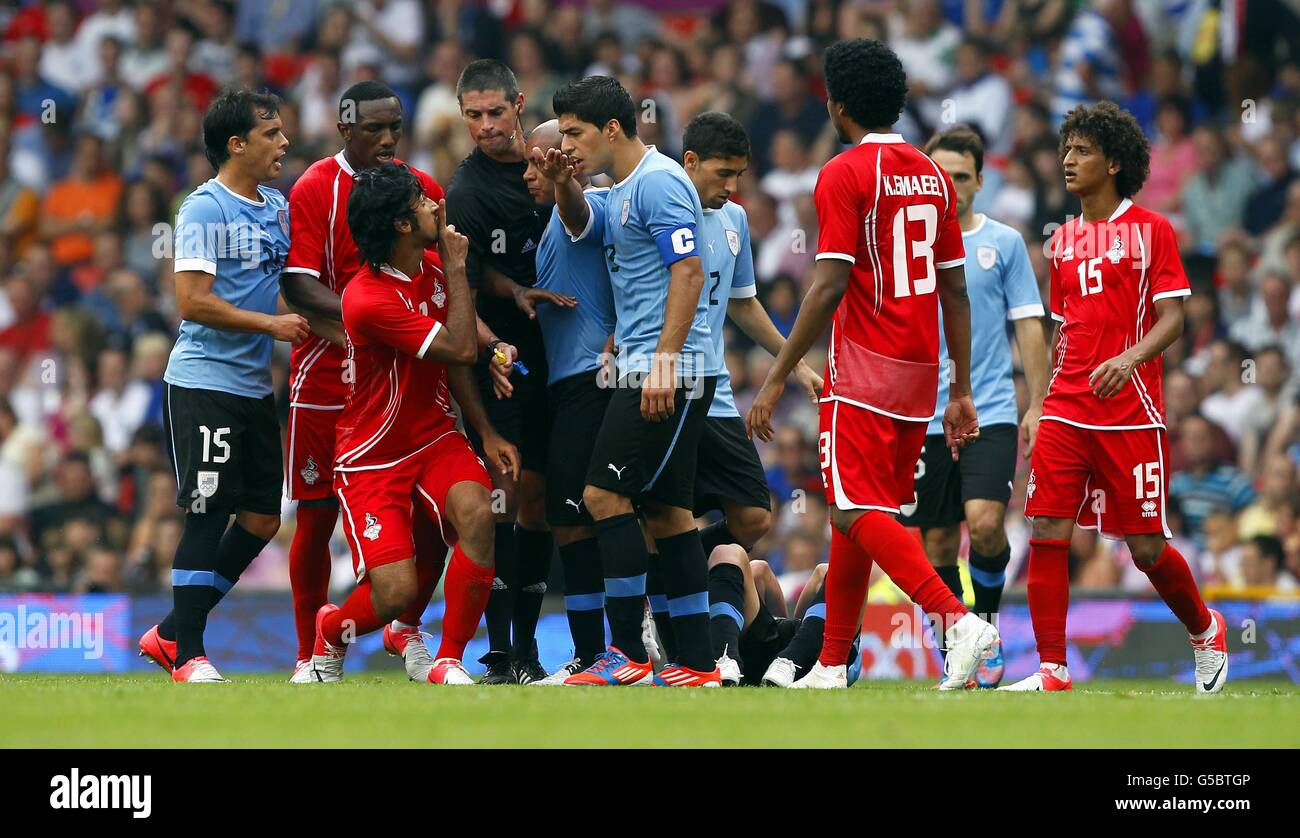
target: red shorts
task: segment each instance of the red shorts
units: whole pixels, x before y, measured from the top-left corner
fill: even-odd
[[[924,444],[928,421],[906,421],[838,400],[825,400],[820,405],[819,455],[827,505],[841,509],[872,509],[898,513],[901,505],[913,502],[915,466]]]
[[[291,406],[289,411],[285,471],[287,497],[291,500],[316,500],[331,497],[334,475],[335,428],[342,409],[312,408]]]
[[[450,545],[458,539],[454,529],[445,516],[447,494],[458,482],[476,482],[491,491],[490,476],[464,436],[457,431],[449,431],[423,450],[395,464],[375,469],[362,467],[336,472],[334,490],[340,502],[345,534],[352,551],[354,569],[358,582],[363,578],[367,569],[413,557],[415,552],[412,519],[417,507],[435,523],[444,543]]]
[[[1171,537],[1166,518],[1165,505],[1167,482],[1165,451],[1168,446],[1165,429],[1100,430],[1083,428],[1047,418],[1039,423],[1027,487],[1026,516],[1075,519],[1081,527],[1095,529],[1111,537],[1155,533]]]

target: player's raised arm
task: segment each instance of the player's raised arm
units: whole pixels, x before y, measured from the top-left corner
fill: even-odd
[[[577,168],[560,148],[552,148],[543,153],[539,147],[530,150],[531,159],[540,173],[555,184],[555,200],[561,220],[572,237],[581,238],[587,230],[592,216],[591,210],[583,196],[581,185],[573,175]]]

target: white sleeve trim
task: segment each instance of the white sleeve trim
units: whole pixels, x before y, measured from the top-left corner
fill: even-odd
[[[306,274],[318,279],[319,279],[321,275],[320,271],[305,267],[300,267],[288,266],[283,269],[283,273],[297,273]]]
[[[936,263],[936,268],[941,269],[954,268],[952,267],[964,266],[966,260],[964,256],[957,259]]]
[[[1050,316],[1054,320],[1058,322],[1065,322],[1065,318],[1063,316],[1059,315],[1054,312],[1052,312]]]
[[[416,355],[416,358],[423,359],[426,353],[442,326],[441,322],[436,322],[424,340],[419,350]]]
[[[591,230],[594,222],[595,213],[588,204],[588,217],[587,222],[582,231],[578,235],[574,236],[565,224],[566,232],[569,232],[571,241],[576,243],[585,239]],[[562,224],[564,219],[561,218]]]
[[[1008,312],[1008,319],[1013,321],[1022,319],[1033,318],[1040,318],[1044,316],[1044,307],[1039,303],[1012,307]]]
[[[1185,297],[1190,296],[1192,292],[1190,288],[1185,288],[1155,294],[1152,298],[1154,302],[1162,299],[1169,298]]]
[[[815,255],[815,261],[826,259],[834,259],[847,261],[856,265],[856,258],[849,254],[834,252],[821,252]]]
[[[180,258],[175,260],[174,265],[174,272],[196,271],[209,274],[216,276],[217,270],[216,262],[211,260],[195,257],[189,258]]]
[[[729,292],[729,299],[735,300],[752,298],[757,296],[757,288],[756,284],[751,284],[739,287],[733,286]]]

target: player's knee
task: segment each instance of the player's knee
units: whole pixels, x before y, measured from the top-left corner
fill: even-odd
[[[484,538],[490,538],[496,524],[500,522],[499,516],[495,515],[489,505],[470,503],[464,504],[454,510],[454,518],[453,523],[463,539],[472,539],[478,542]]]
[[[771,512],[760,507],[746,507],[733,515],[728,514],[727,523],[728,528],[740,544],[747,549],[751,548],[769,531],[771,524]]]
[[[1165,540],[1160,537],[1132,537],[1128,539],[1128,544],[1134,564],[1141,569],[1148,570],[1156,564],[1165,549]]]
[[[274,538],[280,528],[281,520],[278,515],[269,515],[243,512],[236,515],[236,520],[242,528],[257,538],[268,541]]]
[[[376,616],[385,621],[394,619],[406,610],[414,601],[416,594],[415,586],[400,584],[376,584],[372,583],[372,602],[375,608]]]
[[[1001,518],[995,514],[984,514],[968,521],[968,527],[972,550],[983,556],[991,556],[1000,552],[1007,541]]]
[[[746,559],[745,549],[736,544],[723,544],[715,547],[708,558],[708,566],[712,567],[722,564],[730,564],[742,567]]]
[[[825,578],[829,568],[828,563],[820,563],[814,567],[807,584],[816,587],[824,583]]]
[[[831,520],[834,527],[842,533],[847,535],[854,524],[862,514],[861,510],[844,510],[834,507],[831,511]]]
[[[1035,517],[1032,522],[1031,537],[1036,540],[1069,540],[1073,524],[1070,519]]]
[[[584,487],[583,496],[584,503],[591,514],[597,521],[617,514],[619,496],[609,491],[592,485]]]

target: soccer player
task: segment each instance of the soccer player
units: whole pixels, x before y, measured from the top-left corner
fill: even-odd
[[[905,525],[921,528],[927,554],[934,568],[959,600],[964,596],[957,562],[962,520],[966,521],[970,539],[969,567],[974,591],[974,612],[996,624],[1010,550],[1005,531],[1005,516],[1016,468],[1018,414],[1006,322],[1013,324],[1029,390],[1029,404],[1018,428],[1031,453],[1047,384],[1047,349],[1041,321],[1045,313],[1023,238],[1011,228],[973,210],[973,199],[982,186],[983,141],[969,126],[959,126],[932,137],[925,150],[952,180],[967,259],[964,269],[971,305],[971,380],[974,403],[980,420],[980,437],[965,447],[955,464],[944,442],[942,423],[937,417],[929,423],[921,456],[916,465],[916,503],[903,507]],[[1002,676],[1003,662],[1000,643],[992,657],[982,659],[976,676],[979,687],[996,687]],[[949,368],[947,346],[940,332],[940,371]],[[937,405],[942,403],[948,383],[942,375]]]
[[[784,593],[766,561],[751,559],[743,548],[735,543],[716,547],[709,557],[710,624],[723,686],[790,686],[798,670],[806,671],[814,664],[822,646],[825,616],[824,582],[827,564],[817,564],[800,594],[793,618],[788,617]],[[850,662],[845,676],[850,687],[860,676],[861,662],[856,635],[850,648]]]
[[[482,617],[492,583],[493,529],[488,472],[456,425],[449,398],[454,395],[468,424],[478,429],[493,465],[514,471],[518,453],[489,424],[467,366],[477,357],[476,322],[465,279],[466,238],[445,222],[445,203],[429,199],[420,180],[403,165],[388,163],[360,172],[349,199],[347,221],[366,266],[343,289],[342,312],[353,384],[338,422],[334,489],[339,501],[359,583],[341,608],[327,603],[318,612],[312,662],[313,676],[320,682],[340,681],[347,643],[378,629],[411,606],[420,589],[411,532],[415,506],[436,521],[446,543],[454,545],[444,584],[446,605],[441,646],[426,676],[431,684],[472,684],[460,660]],[[425,251],[437,243],[440,252]]]
[[[907,82],[897,56],[884,44],[863,38],[834,43],[824,54],[829,111],[840,141],[855,145],[823,166],[814,192],[819,228],[815,278],[788,338],[747,416],[750,431],[770,440],[772,414],[789,372],[830,324],[831,332],[819,442],[823,480],[833,523],[824,644],[817,664],[794,685],[797,689],[846,687],[846,661],[874,561],[924,611],[941,619],[947,648],[943,689],[964,689],[972,680],[981,657],[997,647],[997,629],[965,609],[931,567],[921,546],[893,516],[913,497],[914,471],[934,409],[933,397],[938,381],[939,302],[953,369],[943,428],[952,457],[979,432],[970,390],[970,314],[963,273],[964,253],[951,182],[937,164],[889,130],[902,111]]]
[[[342,345],[340,296],[348,281],[362,268],[362,259],[347,223],[347,206],[356,173],[397,160],[394,153],[404,130],[401,102],[394,90],[377,81],[361,81],[348,88],[340,98],[338,129],[344,145],[339,152],[316,162],[296,181],[290,194],[291,243],[280,285],[287,303],[308,317],[314,331],[290,356],[290,401],[286,466],[288,498],[298,501],[297,520],[288,560],[298,644],[293,683],[310,683],[316,612],[327,602],[331,563],[329,545],[338,517],[338,503],[332,491],[336,427],[350,384],[345,375],[346,349]],[[407,658],[408,671],[418,675],[432,663],[418,631],[420,618],[441,576],[444,551],[434,522],[420,515],[415,527],[421,591],[408,612],[400,615],[385,632],[385,646]],[[441,201],[444,191],[428,174],[412,169],[430,200]]]
[[[496,576],[487,614],[489,652],[480,661],[488,666],[482,684],[516,683],[546,676],[536,656],[534,636],[554,550],[545,515],[545,474],[549,438],[546,359],[538,323],[529,316],[537,303],[556,299],[536,287],[535,252],[549,220],[523,182],[525,167],[524,131],[520,119],[526,101],[510,68],[497,60],[484,59],[469,63],[456,84],[463,119],[477,147],[457,167],[448,186],[448,221],[471,240],[466,272],[480,319],[480,345],[485,351],[474,371],[492,423],[520,450],[523,472],[518,482],[503,473],[492,475],[501,502],[496,505]],[[513,370],[516,357],[529,370],[504,381],[493,373]],[[495,363],[498,352],[510,367]]]
[[[1183,333],[1184,299],[1191,294],[1172,227],[1162,215],[1135,205],[1130,198],[1140,190],[1149,172],[1149,144],[1134,117],[1110,102],[1070,110],[1059,131],[1066,189],[1080,198],[1083,215],[1057,230],[1050,241],[1051,317],[1060,323],[1050,389],[1045,400],[1027,486],[1026,515],[1032,518],[1028,587],[1029,606],[1041,664],[1037,672],[1002,690],[1063,691],[1073,687],[1066,665],[1066,622],[1069,594],[1069,545],[1074,523],[1125,539],[1135,563],[1191,635],[1197,693],[1219,693],[1227,677],[1226,625],[1220,612],[1206,608],[1185,559],[1171,543],[1165,512],[1167,479],[1162,352]]]
[[[626,90],[612,77],[594,76],[560,88],[552,100],[563,138],[561,150],[534,154],[545,175],[555,180],[559,215],[575,242],[598,239],[606,254],[615,303],[618,370],[606,414],[593,442],[583,498],[595,523],[604,573],[605,605],[613,642],[594,664],[567,679],[565,684],[618,685],[654,683],[678,686],[719,686],[720,680],[710,641],[707,588],[707,560],[692,513],[697,454],[719,367],[708,331],[705,268],[696,242],[703,217],[698,196],[683,168],[638,138],[635,107]],[[642,637],[648,551],[632,500],[639,502],[647,530],[658,548],[678,659],[655,676]],[[573,173],[608,174],[615,182],[606,196],[604,211],[586,200]]]
[[[607,343],[614,330],[615,306],[603,247],[595,236],[572,244],[555,207],[555,186],[530,156],[523,180],[537,204],[550,210],[550,221],[538,244],[536,259],[537,287],[572,299],[577,306],[546,305],[536,307],[537,318],[543,335],[547,362],[550,451],[546,467],[546,518],[555,539],[563,568],[565,606],[575,651],[574,658],[548,677],[533,679],[525,668],[520,670],[520,682],[554,687],[592,664],[605,648],[604,583],[594,521],[582,500],[592,441],[598,435],[612,391],[600,374]],[[541,156],[562,145],[557,121],[551,120],[538,126],[528,135],[526,147]],[[586,188],[581,195],[598,211],[603,211],[607,189]]]
[[[707,251],[707,273],[705,284],[709,325],[715,357],[725,358],[724,325],[729,316],[743,332],[776,356],[785,340],[758,301],[746,210],[730,199],[749,163],[750,145],[743,126],[727,113],[707,112],[696,116],[685,128],[683,165],[699,196],[704,216],[698,239]],[[761,461],[736,408],[727,369],[724,363],[719,368],[717,388],[705,422],[697,461],[694,514],[698,517],[712,510],[722,510],[725,518],[706,527],[700,536],[707,555],[721,544],[738,544],[748,551],[770,529],[770,492]],[[814,402],[819,399],[824,381],[802,360],[796,368],[795,377]],[[655,610],[656,623],[666,646],[673,649],[669,615],[661,608]],[[655,590],[651,573],[651,604],[663,603],[662,591]]]
[[[308,337],[308,322],[298,314],[277,315],[279,277],[289,248],[289,209],[283,195],[263,183],[278,177],[287,146],[275,96],[230,89],[213,100],[203,120],[204,153],[218,173],[187,196],[178,213],[175,232],[175,295],[182,323],[165,371],[166,397],[164,424],[178,485],[177,504],[186,510],[183,533],[173,561],[173,610],[139,639],[140,653],[169,671],[176,682],[225,682],[206,655],[203,639],[208,615],[279,529],[282,478],[280,431],[272,393],[271,356],[274,339],[299,344]]]

